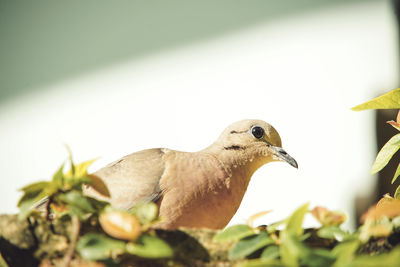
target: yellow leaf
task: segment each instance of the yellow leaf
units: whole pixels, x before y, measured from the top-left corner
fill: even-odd
[[[248,220],[247,219],[246,224],[251,226],[255,220],[271,212],[271,210],[267,210],[269,211],[262,211],[252,215],[253,216],[250,216]]]
[[[370,109],[399,109],[400,107],[400,88],[397,88],[387,93],[377,97],[371,100],[359,105],[352,108],[350,108],[354,111],[358,111]]]
[[[397,116],[396,121],[399,125],[400,123],[400,110],[399,110]]]
[[[65,175],[66,178],[77,177],[83,177],[88,175],[87,170],[90,165],[95,161],[98,159],[96,158],[91,160],[85,161],[74,166],[76,168],[74,168],[75,170],[73,172],[72,167]]]
[[[397,178],[400,174],[400,163],[397,168],[394,176],[391,182],[393,184],[397,179]]]

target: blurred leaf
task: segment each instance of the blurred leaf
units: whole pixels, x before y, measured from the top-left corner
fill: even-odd
[[[360,244],[359,240],[357,239],[353,239],[355,240],[351,240],[343,242],[337,245],[332,251],[332,255],[336,257],[336,260],[333,266],[334,267],[339,267],[348,266],[347,264],[352,261],[358,248]]]
[[[76,207],[87,213],[91,213],[95,211],[88,198],[82,195],[82,193],[75,190],[73,190],[66,193],[60,194],[58,197],[58,199],[68,204]]]
[[[24,220],[30,215],[33,210],[35,203],[39,201],[41,199],[32,198],[34,199],[27,199],[23,201],[20,201],[19,206],[19,211],[18,216],[19,220]]]
[[[336,258],[331,254],[330,250],[320,248],[316,248],[309,251],[311,252],[304,255],[300,255],[300,258],[301,266],[313,267],[330,266],[332,265]]]
[[[84,177],[88,176],[87,170],[90,165],[95,161],[97,160],[97,158],[95,159],[90,159],[92,160],[85,161],[76,165],[75,164],[73,169],[71,166],[71,168],[65,175],[66,178],[69,178],[74,176],[77,177]]]
[[[364,243],[368,241],[372,237],[386,237],[390,235],[393,231],[393,225],[390,220],[386,217],[384,217],[378,220],[372,220],[370,219],[365,221],[365,222],[360,228],[360,232],[359,239]]]
[[[169,258],[173,256],[173,251],[167,243],[161,239],[157,237],[145,234],[143,234],[135,244],[131,242],[127,244],[126,249],[128,253],[141,257],[146,258]]]
[[[334,239],[340,241],[344,239],[348,234],[337,226],[324,226],[326,227],[322,227],[317,231],[317,235],[322,238],[330,239]]]
[[[397,168],[394,176],[391,182],[393,184],[397,179],[400,174],[400,163]],[[397,198],[396,196],[395,198]]]
[[[324,226],[337,226],[341,224],[346,220],[346,216],[343,212],[339,211],[331,211],[325,208],[326,207],[316,206],[311,212],[312,215]]]
[[[362,215],[361,220],[363,222],[370,220],[375,221],[379,220],[384,217],[390,218],[394,218],[395,217],[400,216],[400,199],[395,199],[389,196],[389,198],[386,194],[384,197],[379,200],[377,204],[371,207]]]
[[[289,267],[295,267],[299,266],[300,254],[302,257],[306,257],[308,253],[310,253],[309,249],[302,243],[300,239],[303,232],[302,224],[305,216],[308,211],[308,205],[310,204],[306,203],[293,212],[291,216],[286,220],[286,225],[285,229],[280,232],[280,253],[281,259],[284,264]]]
[[[108,202],[99,200],[91,197],[86,197],[91,204],[94,209],[96,213],[99,213],[105,209],[109,204]]]
[[[63,168],[64,170],[64,163],[63,163],[56,172],[53,176],[52,180],[52,184],[53,182],[57,188],[62,189],[63,189],[64,179]]]
[[[109,238],[103,235],[94,233],[89,233],[80,238],[76,248],[79,253],[83,259],[90,260],[102,260],[107,259],[125,252],[125,242]]]
[[[30,202],[34,202],[39,200],[41,199],[38,199],[40,194],[41,194],[44,189],[49,183],[47,182],[41,182],[39,183],[35,183],[21,189],[22,190],[25,192],[19,200],[17,206],[20,207],[25,203],[29,201]]]
[[[293,212],[291,216],[287,219],[285,231],[289,233],[292,233],[298,236],[299,236],[303,233],[303,229],[302,225],[304,218],[304,217],[308,211],[309,204],[307,203],[302,206],[298,208],[295,212]]]
[[[351,262],[347,265],[345,266],[354,267],[398,267],[400,262],[400,248],[396,246],[393,250],[388,253],[385,253],[377,255],[370,256],[366,255],[359,256],[357,257]]]
[[[240,225],[235,225],[227,228],[221,232],[217,233],[213,238],[213,241],[219,242],[236,241],[251,235],[254,235],[255,233],[254,229],[249,226],[245,224],[238,224]]]
[[[400,187],[399,185],[396,189],[395,194],[394,192],[394,197],[395,199],[399,199],[400,201]]]
[[[392,221],[393,227],[396,228],[397,231],[400,227],[400,216],[398,216],[392,219]]]
[[[31,213],[38,202],[50,195],[54,194],[58,190],[53,183],[47,182],[39,182],[27,186],[21,189],[24,193],[20,199],[17,205],[19,207],[20,211],[18,215],[19,219],[22,220],[26,219]]]
[[[396,122],[392,120],[391,121],[387,121],[388,125],[389,124],[399,131],[400,131],[400,123],[398,122]]]
[[[275,259],[279,258],[280,254],[279,253],[279,247],[275,245],[272,245],[265,248],[260,257],[262,259]]]
[[[273,244],[274,244],[274,240],[265,232],[260,232],[258,235],[250,236],[240,240],[229,252],[228,258],[232,260],[245,258],[245,257],[262,248],[268,245]]]
[[[359,105],[352,108],[353,111],[359,111],[369,109],[399,109],[400,107],[400,88],[392,90],[391,91],[387,93],[377,97],[371,100]]]
[[[0,267],[9,267],[9,266],[5,260],[4,259],[0,251]]]
[[[49,182],[43,181],[41,182],[33,183],[20,189],[22,191],[25,193],[35,193],[41,191],[49,185]]]
[[[393,136],[382,148],[379,152],[374,163],[373,164],[371,171],[372,175],[378,172],[385,167],[392,157],[398,150],[400,147],[400,134],[396,134],[398,135]]]
[[[296,267],[300,266],[299,259],[300,261],[300,256],[305,257],[310,253],[309,249],[300,241],[298,236],[296,236],[294,232],[290,232],[283,230],[285,231],[281,231],[280,236],[281,245],[280,246],[280,253],[281,259],[285,266],[292,267]]]
[[[285,267],[285,265],[280,261],[276,259],[252,259],[254,260],[249,260],[236,264],[235,267]]]
[[[80,177],[70,177],[64,180],[64,190],[69,190],[73,189],[81,191],[82,189],[82,185],[85,184],[89,184],[93,181],[87,176],[82,176]]]
[[[72,152],[70,148],[66,143],[65,146],[67,150],[69,156],[69,160],[71,165],[71,171],[70,169],[71,175],[75,175],[75,165],[73,161],[73,159]]]
[[[156,219],[157,219],[158,215],[158,208],[156,204],[152,202],[148,202],[150,203],[144,203],[137,205],[136,206],[132,208],[131,213],[135,214],[138,219],[142,225],[145,225],[150,223]]]
[[[276,222],[275,222],[266,226],[268,227],[266,228],[267,232],[271,234],[271,233],[275,233],[277,231],[279,227],[286,224],[287,219],[283,220],[280,221]]]
[[[249,217],[249,218],[246,222],[246,224],[250,225],[251,227],[254,221],[255,220],[271,212],[271,210],[267,210],[269,211],[263,211],[256,213]]]

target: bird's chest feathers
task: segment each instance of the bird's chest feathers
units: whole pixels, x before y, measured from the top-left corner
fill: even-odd
[[[235,213],[240,204],[247,187],[250,178],[243,173],[229,171],[215,158],[209,155],[190,157],[185,157],[179,161],[179,155],[176,155],[177,159],[173,161],[180,163],[167,166],[164,178],[160,181],[163,188],[169,188],[163,194],[163,203],[160,208],[160,212],[169,217],[176,217],[176,221],[183,225],[195,227],[199,227],[220,228],[225,226]],[[163,210],[163,206],[168,207],[174,207],[174,210]],[[168,173],[173,173],[178,174],[174,177],[170,177]],[[173,197],[179,195],[179,198]]]

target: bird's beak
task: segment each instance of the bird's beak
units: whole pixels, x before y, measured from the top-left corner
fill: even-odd
[[[281,160],[282,160],[286,162],[292,166],[296,168],[298,168],[298,165],[295,159],[288,154],[285,150],[280,147],[275,146],[271,146],[274,151],[276,156]]]

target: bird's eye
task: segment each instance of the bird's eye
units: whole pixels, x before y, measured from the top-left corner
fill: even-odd
[[[263,128],[258,126],[254,126],[251,131],[254,137],[258,139],[262,138],[264,135],[264,130]]]

